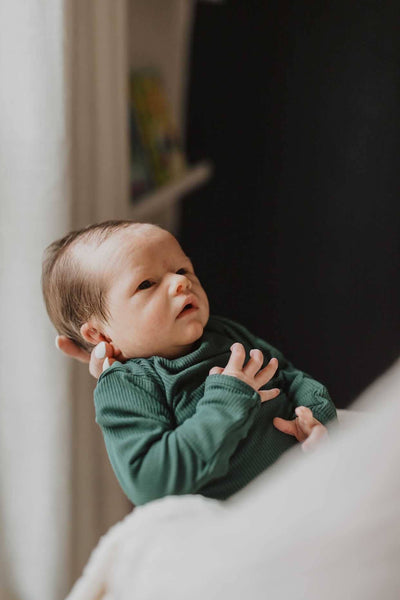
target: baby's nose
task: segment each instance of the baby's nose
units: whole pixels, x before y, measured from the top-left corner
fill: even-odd
[[[191,288],[191,283],[189,279],[184,275],[175,274],[172,280],[170,288],[172,294],[175,295],[179,294]]]

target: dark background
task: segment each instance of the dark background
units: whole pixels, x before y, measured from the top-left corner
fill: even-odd
[[[280,349],[293,363],[327,385],[337,407],[345,407],[400,355],[399,200],[400,102],[400,3],[396,1],[332,2],[304,1],[227,1],[221,4],[197,4],[191,55],[187,129],[188,160],[211,159],[216,170],[212,181],[183,202],[182,245],[193,261],[208,294],[212,312],[237,320]]]

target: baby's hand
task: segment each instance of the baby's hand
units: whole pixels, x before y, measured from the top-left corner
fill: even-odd
[[[104,341],[95,346],[90,354],[75,344],[72,340],[65,336],[56,336],[56,346],[65,354],[80,361],[80,362],[89,363],[89,371],[92,376],[98,379],[101,373],[109,367],[116,360],[123,360],[121,352],[115,350],[112,344]]]
[[[276,388],[269,390],[260,390],[260,388],[272,379],[278,367],[278,359],[272,358],[266,367],[261,369],[264,360],[263,353],[258,349],[254,349],[250,351],[250,358],[244,367],[244,363],[246,356],[244,346],[240,343],[234,343],[231,347],[231,356],[225,368],[217,367],[213,367],[208,374],[222,374],[234,377],[243,381],[249,385],[260,394],[261,402],[270,400],[278,396],[281,391]]]
[[[326,438],[328,434],[327,429],[324,425],[314,418],[311,410],[306,407],[303,406],[295,408],[295,412],[297,416],[294,420],[288,420],[278,417],[274,418],[273,422],[276,428],[284,433],[295,436],[298,441],[302,443],[302,449],[305,451],[313,450],[322,438]]]

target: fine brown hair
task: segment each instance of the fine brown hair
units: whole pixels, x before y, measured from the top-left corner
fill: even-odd
[[[92,317],[97,318],[107,323],[108,315],[106,302],[107,282],[99,275],[95,276],[87,271],[80,263],[75,252],[70,251],[79,243],[89,243],[99,245],[117,231],[134,225],[139,227],[147,224],[137,223],[127,220],[112,220],[94,224],[81,229],[73,231],[52,243],[45,249],[42,264],[42,290],[47,312],[58,333],[71,339],[80,347],[89,352],[94,347],[83,338],[80,332],[80,327]]]

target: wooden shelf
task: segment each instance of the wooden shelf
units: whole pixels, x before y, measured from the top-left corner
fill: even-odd
[[[209,162],[205,161],[189,168],[186,174],[178,180],[172,182],[153,192],[143,195],[136,204],[131,203],[129,207],[129,218],[138,221],[148,221],[152,222],[160,212],[174,205],[183,196],[208,181],[212,174],[212,166]]]

